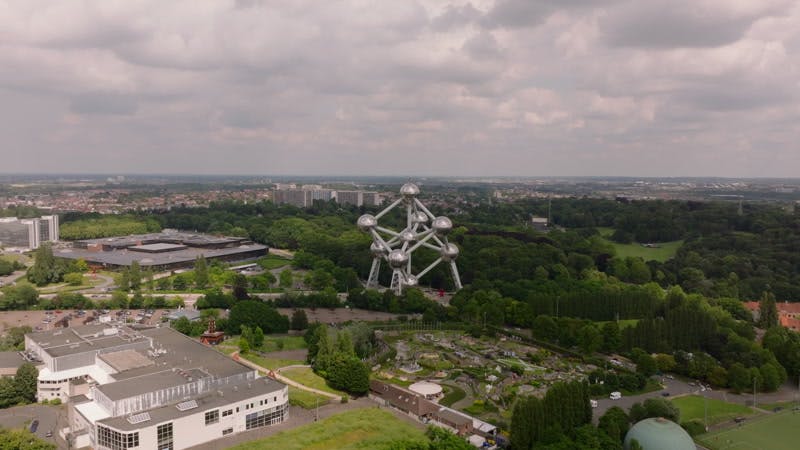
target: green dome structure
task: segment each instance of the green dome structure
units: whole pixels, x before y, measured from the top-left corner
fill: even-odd
[[[629,450],[631,445],[631,441],[635,439],[644,450],[695,450],[696,447],[690,435],[681,427],[677,424],[664,418],[649,418],[636,423],[628,432],[624,440],[624,449]]]

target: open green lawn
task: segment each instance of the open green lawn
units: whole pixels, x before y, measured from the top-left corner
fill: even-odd
[[[269,255],[265,257],[258,260],[257,262],[260,266],[266,270],[270,270],[282,267],[287,265],[291,263],[291,260],[274,255]]]
[[[302,336],[266,336],[261,350],[265,352],[271,352],[285,350],[295,350],[307,348],[306,342]]]
[[[334,415],[319,422],[288,430],[262,440],[245,443],[231,448],[235,450],[265,450],[270,449],[293,450],[354,450],[358,449],[381,450],[389,450],[391,441],[402,440],[410,440],[422,443],[427,441],[422,431],[397,418],[387,411],[376,408],[369,408],[350,411]]]
[[[753,415],[754,411],[751,408],[741,405],[714,399],[707,399],[708,413],[708,424],[711,425],[730,420],[736,417]],[[705,408],[703,396],[691,395],[676,398],[672,401],[674,405],[680,409],[682,422],[688,421],[694,419],[704,420],[705,414]]]
[[[345,393],[336,390],[328,386],[323,378],[314,373],[311,368],[294,368],[281,371],[281,375],[306,386],[317,389],[337,395],[346,395]]]
[[[761,416],[752,420],[748,420],[740,426],[721,431],[713,432],[702,435],[697,438],[698,442],[712,450],[725,450],[729,449],[744,450],[793,450],[798,448],[797,431],[800,427],[800,414],[792,411],[785,411],[780,413]]]
[[[318,406],[322,406],[330,402],[330,398],[310,392],[299,389],[289,385],[289,404],[299,406],[305,409],[313,409]]]
[[[459,387],[451,385],[443,385],[445,389],[446,393],[439,402],[439,404],[450,407],[455,403],[463,399],[466,395],[465,391]]]
[[[610,244],[614,246],[618,257],[640,257],[646,261],[653,260],[663,262],[673,257],[684,241],[682,240],[660,243],[656,243],[657,248],[653,248],[643,247],[640,243],[622,244],[616,243],[610,240],[610,236],[614,233],[614,229],[607,227],[597,227],[599,232]]]
[[[270,370],[275,370],[279,368],[294,365],[300,365],[305,364],[305,361],[284,359],[278,359],[263,357],[249,351],[247,354],[240,354],[241,357]]]

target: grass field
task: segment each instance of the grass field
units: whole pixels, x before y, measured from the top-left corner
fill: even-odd
[[[447,392],[438,403],[445,406],[450,406],[466,397],[466,393],[464,390],[459,387],[451,385],[444,385]]]
[[[741,416],[747,416],[751,415],[755,412],[750,408],[742,405],[725,402],[714,399],[707,399],[708,413],[708,425],[714,425]],[[688,421],[694,419],[704,420],[705,412],[704,397],[693,395],[676,398],[672,401],[674,405],[680,409],[682,422]]]
[[[258,265],[266,270],[270,270],[282,267],[287,265],[291,263],[291,260],[277,256],[273,255],[269,255],[263,258],[262,258],[257,261]]]
[[[341,396],[346,395],[344,392],[338,391],[328,386],[323,378],[314,373],[311,368],[293,368],[279,372],[284,376],[303,385]]]
[[[798,448],[797,431],[800,426],[800,415],[791,411],[786,411],[781,413],[762,416],[753,420],[749,420],[740,426],[725,430],[702,435],[696,440],[706,447],[712,450],[793,450]]]
[[[240,354],[241,357],[270,370],[275,370],[279,368],[294,365],[300,365],[305,364],[305,361],[285,359],[280,359],[266,358],[250,352],[246,354]]]
[[[409,440],[422,443],[428,441],[421,430],[394,417],[390,412],[376,408],[354,410],[337,414],[321,421],[279,433],[266,439],[245,443],[231,448],[235,450],[265,450],[270,449],[293,450],[354,450],[358,449],[381,450],[388,450],[392,441],[401,440]]]
[[[307,347],[306,343],[302,336],[266,336],[261,350],[265,352],[271,352],[285,350],[295,350],[308,348]]]
[[[601,236],[605,237],[608,242],[615,247],[616,251],[618,257],[640,257],[646,261],[653,260],[663,262],[673,257],[683,243],[683,240],[659,243],[657,248],[653,248],[643,247],[640,243],[622,244],[616,243],[610,240],[610,236],[614,233],[614,228],[600,227],[598,230]]]
[[[299,389],[289,385],[289,404],[299,406],[305,409],[313,409],[318,406],[322,406],[330,402],[330,398],[310,392]]]
[[[625,319],[617,321],[620,330],[637,325],[639,320],[637,319]],[[596,326],[603,328],[601,327],[609,321],[599,321],[595,322]]]

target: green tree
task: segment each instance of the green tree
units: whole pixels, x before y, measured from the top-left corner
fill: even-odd
[[[622,408],[616,406],[609,408],[604,415],[599,418],[598,428],[604,431],[610,437],[620,442],[622,441],[627,433],[630,426],[630,419]]]
[[[771,292],[764,292],[759,302],[759,324],[762,328],[767,329],[779,325],[778,315],[775,297]]]
[[[654,357],[658,370],[663,373],[671,372],[676,369],[677,363],[674,356],[667,354],[659,353]]]
[[[36,401],[37,385],[38,371],[32,363],[24,362],[17,370],[14,379],[14,383],[15,389],[18,395],[19,401],[28,403]]]
[[[332,387],[357,395],[364,395],[369,389],[369,368],[357,358],[353,356],[337,355],[330,366],[326,379],[328,380]]]
[[[460,437],[446,429],[434,426],[429,426],[426,432],[429,442],[427,449],[430,450],[474,450],[474,447],[467,442],[464,438]]]
[[[655,360],[650,354],[644,353],[636,359],[636,368],[637,372],[647,377],[651,376],[657,372],[658,368]]]
[[[140,266],[139,262],[134,260],[131,264],[129,272],[130,289],[136,291],[140,290],[141,286],[142,275]]]
[[[57,446],[40,439],[35,435],[24,429],[16,429],[0,428],[0,449],[29,450],[55,450]]]
[[[308,319],[304,309],[298,309],[293,312],[291,319],[291,330],[305,330],[308,326]]]
[[[578,329],[578,344],[579,346],[585,354],[591,354],[600,349],[603,343],[601,333],[591,322]]]
[[[29,281],[39,286],[43,286],[49,283],[60,281],[61,275],[58,271],[58,269],[50,243],[43,243],[34,253],[34,264],[29,270],[27,277]]]
[[[614,352],[618,351],[621,345],[621,334],[619,324],[615,321],[609,321],[604,324],[602,328],[603,346],[603,350],[607,352]]]
[[[752,388],[751,373],[745,366],[738,362],[731,365],[728,370],[728,386],[736,393],[740,393]]]
[[[63,278],[65,282],[72,286],[81,286],[83,283],[83,274],[79,273],[66,273]]]
[[[291,288],[293,284],[293,275],[291,270],[287,269],[281,271],[279,275],[279,283],[280,287],[285,288]]]
[[[243,337],[241,337],[238,342],[239,351],[241,354],[245,354],[250,351],[250,346],[248,340]]]
[[[233,295],[235,299],[240,300],[245,300],[250,298],[247,291],[248,285],[247,279],[244,275],[240,274],[235,274],[233,282]]]
[[[199,255],[196,259],[194,266],[195,278],[195,284],[198,289],[205,289],[209,281],[209,277],[208,268],[204,255]]]

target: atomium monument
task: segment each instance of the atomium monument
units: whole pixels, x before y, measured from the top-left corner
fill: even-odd
[[[373,239],[370,249],[373,255],[373,261],[366,287],[376,289],[382,261],[386,261],[393,272],[390,288],[399,296],[405,286],[416,286],[421,278],[440,263],[449,264],[456,289],[461,289],[461,282],[455,261],[460,253],[456,245],[448,242],[447,236],[454,226],[449,218],[442,216],[434,216],[417,197],[421,191],[415,184],[407,183],[400,188],[401,197],[376,215],[362,215],[357,221],[358,228],[370,234]],[[406,228],[398,232],[378,225],[379,219],[402,204],[406,211]],[[412,253],[421,247],[432,249],[440,255],[438,259],[417,274],[412,274]]]

